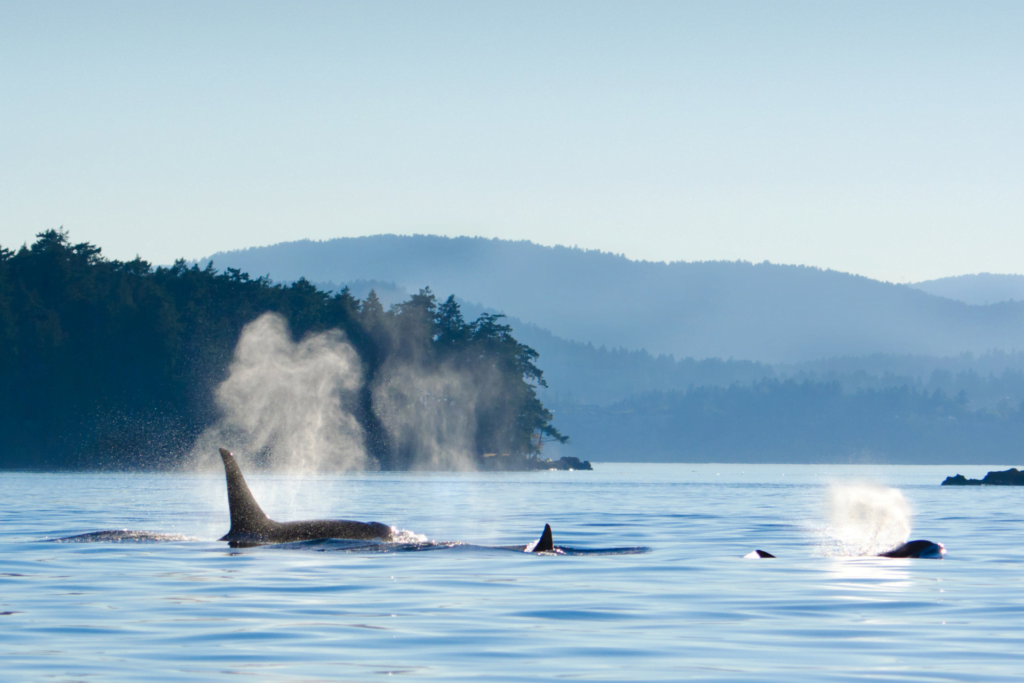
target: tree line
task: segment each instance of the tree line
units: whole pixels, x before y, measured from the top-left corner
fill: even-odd
[[[940,389],[950,397],[965,391],[971,410],[1016,407],[1024,398],[1024,352],[995,350],[978,355],[967,353],[949,357],[878,354],[865,356],[824,358],[797,364],[772,364],[746,360],[711,358],[676,358],[670,355],[655,356],[642,350],[613,349],[560,339],[548,332],[529,325],[515,324],[519,338],[540,352],[545,361],[545,375],[551,387],[540,394],[546,405],[556,411],[579,404],[608,406],[634,395],[655,391],[686,391],[691,387],[749,385],[765,379],[818,383],[839,382],[847,394],[870,389],[881,390],[906,386],[931,393]]]
[[[916,464],[1017,462],[1024,437],[1024,402],[972,410],[965,390],[952,395],[939,388],[933,391],[906,385],[847,391],[839,381],[808,381],[765,379],[746,385],[692,387],[686,391],[646,392],[608,406],[569,406],[555,411],[561,425],[577,434],[569,454],[578,449],[592,459],[611,461],[754,462],[879,462]]]
[[[104,258],[100,248],[88,243],[73,243],[62,229],[40,233],[35,243],[15,251],[0,247],[0,427],[3,431],[0,468],[173,467],[197,436],[218,418],[213,391],[226,376],[242,327],[270,310],[285,317],[295,339],[330,329],[340,329],[361,358],[364,381],[351,411],[364,431],[367,452],[385,469],[406,469],[417,455],[405,444],[396,442],[379,417],[372,387],[386,381],[390,367],[413,367],[426,372],[454,369],[490,390],[478,397],[471,409],[473,453],[536,453],[544,440],[566,441],[535,392],[546,384],[534,350],[516,340],[499,315],[486,314],[467,323],[453,296],[441,303],[428,288],[385,311],[374,293],[359,301],[346,290],[325,292],[303,279],[284,285],[231,268],[218,272],[211,263],[204,268],[179,260],[169,267],[155,267],[140,258],[125,262]],[[417,397],[452,411],[464,410],[443,395]]]

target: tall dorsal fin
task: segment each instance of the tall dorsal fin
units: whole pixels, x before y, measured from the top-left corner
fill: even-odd
[[[552,530],[549,524],[546,524],[542,535],[534,547],[531,552],[551,552],[554,550]]]
[[[220,448],[220,454],[224,463],[227,483],[227,489],[231,523],[229,535],[240,534],[254,534],[259,533],[269,526],[271,521],[262,510],[251,493],[247,485],[240,469],[232,454],[224,448]]]

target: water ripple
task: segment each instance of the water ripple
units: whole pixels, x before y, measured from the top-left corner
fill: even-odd
[[[619,681],[1012,681],[1024,667],[1022,546],[1024,515],[1016,511],[1017,492],[956,492],[937,486],[950,468],[685,466],[598,465],[592,473],[543,473],[538,476],[380,474],[324,477],[297,482],[253,475],[275,518],[375,518],[418,533],[391,544],[328,540],[233,550],[215,540],[228,531],[223,478],[179,475],[43,475],[6,473],[0,480],[6,524],[0,528],[0,648],[5,680],[216,681],[246,676],[268,681],[365,680],[402,674],[424,680],[525,681],[571,679]],[[944,543],[950,552],[944,561],[821,556],[820,547],[834,520],[828,508],[829,482],[872,478],[901,489],[912,511],[913,534]],[[551,523],[563,556],[526,555],[521,545],[536,538],[545,521]],[[778,560],[742,560],[754,547],[770,550]]]

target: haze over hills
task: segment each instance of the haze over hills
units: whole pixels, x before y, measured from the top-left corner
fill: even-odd
[[[728,387],[736,384],[748,386],[764,379],[793,380],[800,382],[839,382],[846,393],[895,387],[908,387],[929,393],[939,391],[953,397],[963,390],[972,409],[994,409],[1024,401],[1024,351],[1009,353],[997,350],[978,355],[967,353],[943,357],[918,355],[878,354],[821,358],[794,364],[773,364],[733,359],[655,356],[646,351],[613,348],[559,338],[547,330],[513,317],[506,318],[517,339],[539,352],[548,388],[539,390],[546,405],[574,410],[582,405],[607,406],[639,394],[661,391],[685,391],[693,387]],[[314,283],[323,290],[336,291],[347,286],[354,297],[364,299],[373,289],[385,307],[408,299],[411,292],[390,282],[360,280],[347,283]],[[469,320],[494,310],[461,301],[463,315]]]
[[[915,283],[909,286],[931,294],[974,305],[987,305],[1007,301],[1024,301],[1024,275],[980,273],[943,278]]]
[[[740,262],[643,262],[603,252],[492,239],[382,235],[315,242],[306,240],[214,254],[200,262],[213,261],[216,268],[239,268],[254,276],[266,274],[281,282],[304,277],[315,282],[366,280],[389,281],[412,292],[428,284],[440,298],[452,294],[549,330],[558,337],[612,347],[697,358],[739,358],[764,362],[800,363],[824,357],[865,355],[875,353],[950,356],[964,352],[983,353],[994,348],[1013,350],[1024,340],[1024,303],[1006,302],[979,307],[933,295],[915,288],[812,267]]]
[[[175,463],[226,408],[211,401],[234,375],[233,347],[252,349],[238,338],[250,324],[272,310],[280,321],[280,333],[259,335],[257,356],[270,362],[245,392],[275,391],[280,382],[300,393],[257,403],[271,407],[256,423],[274,423],[281,406],[290,406],[299,426],[336,403],[361,426],[353,433],[335,423],[329,434],[352,434],[384,466],[400,469],[414,461],[463,451],[474,457],[506,452],[496,439],[516,436],[507,452],[534,452],[547,440],[551,452],[591,460],[802,462],[1013,462],[1024,437],[1024,351],[938,356],[884,353],[821,358],[790,364],[715,358],[683,358],[567,340],[519,318],[495,319],[475,303],[449,304],[388,281],[352,280],[349,291],[333,295],[303,279],[279,286],[229,267],[222,271],[183,264],[153,269],[144,261],[107,261],[91,243],[73,244],[66,233],[49,230],[30,248],[0,252],[0,338],[10,349],[3,374],[11,448],[4,461],[30,467],[113,465],[158,450],[164,464]],[[360,391],[321,391],[324,367],[318,361],[300,373],[288,364],[307,353],[290,350],[289,341],[319,344],[308,335],[327,330],[329,339],[348,338],[337,378],[364,381]],[[378,299],[366,298],[372,288],[393,304],[386,313]],[[521,412],[501,412],[516,399]],[[956,309],[1007,309],[958,305]],[[550,386],[545,390],[535,358]]]

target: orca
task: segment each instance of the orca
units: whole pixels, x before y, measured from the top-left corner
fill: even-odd
[[[219,540],[228,542],[231,547],[249,547],[264,544],[285,543],[329,538],[390,541],[393,537],[393,527],[376,522],[363,522],[344,520],[321,520],[282,522],[271,520],[262,510],[251,493],[233,456],[228,450],[221,448],[220,452],[225,468],[231,526],[229,532]]]
[[[903,544],[896,548],[878,555],[879,557],[900,558],[909,558],[942,559],[946,551],[943,544],[924,540],[915,540]]]
[[[903,544],[898,547],[886,552],[878,554],[877,557],[902,558],[942,559],[946,552],[944,545],[925,540],[915,540]],[[775,558],[775,556],[763,550],[755,550],[745,555],[743,559]]]

